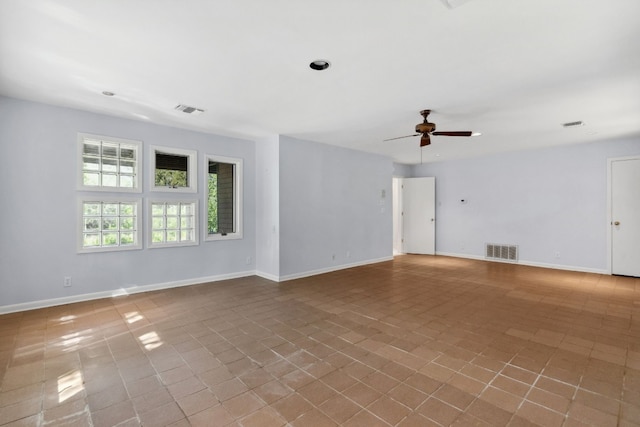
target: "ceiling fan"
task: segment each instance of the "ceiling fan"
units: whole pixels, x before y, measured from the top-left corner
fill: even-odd
[[[431,144],[430,136],[450,136],[467,137],[480,135],[479,133],[475,133],[471,131],[436,131],[436,125],[428,121],[428,116],[432,111],[427,109],[420,112],[424,119],[422,123],[417,124],[415,130],[415,134],[398,137],[384,140],[384,141],[388,141],[415,136],[422,135],[420,142],[420,148]]]

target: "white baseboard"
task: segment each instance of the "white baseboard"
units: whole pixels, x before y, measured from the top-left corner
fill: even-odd
[[[393,260],[393,256],[379,258],[367,260],[348,264],[344,264],[337,266],[333,266],[325,268],[282,276],[279,276],[277,281],[280,282],[298,279],[331,272],[356,267],[382,262],[389,261]]]
[[[510,261],[505,261],[490,259],[488,259],[482,256],[470,254],[465,254],[442,252],[436,252],[436,255],[449,256],[453,257],[480,260],[490,262],[499,262],[511,264],[515,264],[536,267],[581,272],[600,274],[610,274],[606,269],[598,269],[579,266],[573,266],[558,264],[545,263],[523,260],[521,259],[516,262]]]
[[[278,282],[279,282],[279,276],[259,271],[256,271],[255,274],[257,276],[271,281]]]
[[[62,305],[93,300],[105,298],[110,298],[139,293],[193,285],[245,277],[256,275],[256,271],[248,271],[226,274],[188,279],[176,281],[137,286],[130,286],[108,291],[97,292],[50,299],[10,305],[0,306],[0,314],[5,314]]]
[[[299,273],[285,276],[276,276],[271,274],[253,270],[227,274],[187,279],[183,280],[136,286],[136,285],[129,286],[107,291],[76,295],[9,305],[0,306],[0,315],[30,310],[63,305],[105,298],[112,298],[126,295],[172,288],[246,277],[255,275],[275,282],[279,282],[297,279],[339,270],[375,263],[392,260],[393,256],[370,260]]]
[[[110,298],[139,293],[220,281],[251,276],[255,275],[276,282],[281,282],[298,279],[345,269],[394,260],[393,256],[385,257],[336,266],[282,276],[278,276],[253,270],[213,276],[194,278],[176,281],[137,286],[130,286],[109,291],[105,291],[29,302],[10,305],[0,306],[0,314],[6,314],[68,304],[105,298]],[[515,264],[537,267],[600,274],[609,274],[607,270],[536,262],[520,260]],[[477,255],[442,252],[436,252],[436,255],[447,256],[494,262],[503,262],[496,260],[489,260]]]

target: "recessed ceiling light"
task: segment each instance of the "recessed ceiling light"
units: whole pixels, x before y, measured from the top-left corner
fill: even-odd
[[[315,60],[309,64],[309,67],[314,70],[320,71],[328,69],[330,67],[330,63],[328,61],[324,60]]]
[[[115,93],[108,91],[103,91],[102,94],[106,96],[109,96],[110,97],[115,95]]]
[[[481,136],[483,134],[480,132],[474,132],[470,135],[473,137],[477,136]]]

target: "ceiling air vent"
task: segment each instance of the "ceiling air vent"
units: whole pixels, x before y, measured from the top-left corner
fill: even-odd
[[[568,122],[561,125],[564,127],[569,127],[580,126],[584,125],[584,122],[582,121],[575,121],[573,122]]]
[[[203,113],[204,111],[205,110],[185,105],[179,104],[181,105],[176,106],[175,109],[183,112],[189,114],[197,115]]]

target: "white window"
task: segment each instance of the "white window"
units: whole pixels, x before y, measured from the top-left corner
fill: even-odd
[[[80,199],[81,232],[79,233],[78,252],[92,252],[122,250],[141,249],[141,199],[132,200],[116,199],[106,200],[102,198],[95,199]]]
[[[243,163],[242,159],[216,156],[205,156],[205,167],[208,185],[206,213],[207,223],[205,239],[210,240],[237,239],[242,238],[242,187]]]
[[[186,150],[174,148],[150,146],[150,158],[149,179],[151,191],[184,192],[193,193],[197,192],[197,152],[192,150]]]
[[[141,142],[117,138],[86,134],[78,134],[78,149],[80,170],[78,187],[82,190],[122,192],[141,192],[141,183],[139,169],[141,162]]]
[[[148,238],[149,242],[148,247],[152,248],[161,247],[197,245],[198,241],[197,231],[198,229],[198,205],[196,200],[188,201],[160,201],[156,200],[149,202],[149,212],[150,230],[148,234]]]

